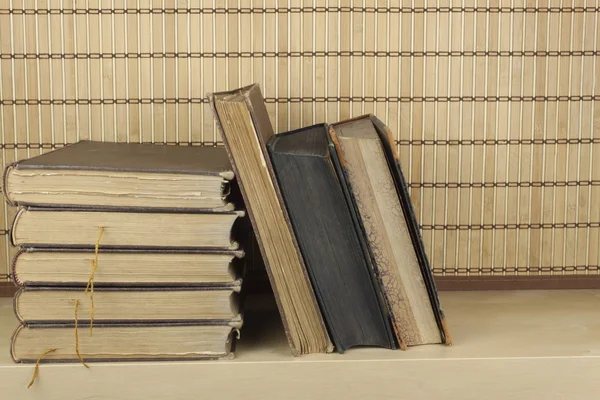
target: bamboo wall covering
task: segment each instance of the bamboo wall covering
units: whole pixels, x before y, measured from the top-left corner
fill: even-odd
[[[600,0],[412,1],[271,0],[217,1],[81,0],[32,1],[0,0],[0,124],[2,165],[84,139],[202,145],[220,144],[204,94],[256,82],[261,84],[276,131],[373,112],[397,133],[397,142],[431,263],[437,275],[599,275],[600,258],[600,161],[600,116]],[[12,255],[8,233],[15,209],[0,206],[0,279],[7,279]]]

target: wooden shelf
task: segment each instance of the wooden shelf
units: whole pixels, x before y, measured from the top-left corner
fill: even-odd
[[[600,374],[600,290],[563,291],[441,292],[441,298],[454,340],[452,348],[439,345],[415,347],[403,352],[378,349],[351,349],[345,354],[313,355],[294,358],[290,354],[279,323],[271,311],[248,313],[234,360],[210,362],[110,363],[92,364],[89,370],[78,364],[42,365],[38,379],[31,389],[26,388],[34,366],[13,364],[9,356],[9,339],[17,323],[12,313],[11,299],[0,299],[0,366],[0,392],[5,399],[140,399],[221,398],[244,399],[294,399],[317,398],[340,399],[508,399],[589,399],[598,397],[597,379]]]

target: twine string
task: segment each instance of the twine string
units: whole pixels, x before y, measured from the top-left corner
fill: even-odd
[[[98,265],[99,253],[99,245],[103,235],[104,231],[104,227],[100,226],[99,229],[99,234],[97,240],[95,244],[95,258],[90,260],[91,268],[91,273],[86,287],[85,292],[86,293],[90,292],[91,307],[90,322],[90,336],[94,335],[93,334],[93,325],[95,312],[94,295],[94,285],[95,273],[97,269]]]
[[[39,369],[39,365],[42,359],[47,355],[57,350],[56,348],[52,348],[45,351],[41,353],[36,362],[33,374],[31,379],[27,387],[29,389],[34,383],[37,377]]]
[[[79,300],[80,299],[75,299],[75,348],[77,356],[81,363],[87,368],[89,368],[89,367],[84,361],[80,353],[79,344],[78,323]]]

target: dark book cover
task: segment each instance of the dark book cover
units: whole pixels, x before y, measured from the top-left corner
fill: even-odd
[[[385,305],[381,303],[380,290],[369,262],[369,256],[363,252],[354,222],[330,156],[326,124],[321,124],[273,136],[268,144],[269,152],[289,215],[326,323],[337,350],[342,353],[351,346],[376,346],[395,349],[393,333]]]
[[[169,173],[223,176],[230,179],[234,177],[225,148],[219,147],[181,146],[140,143],[119,143],[92,141],[83,140],[71,145],[24,160],[13,163],[13,167],[17,169],[74,170],[135,172],[146,173]]]

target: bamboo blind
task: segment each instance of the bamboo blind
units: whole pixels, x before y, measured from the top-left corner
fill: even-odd
[[[599,0],[409,1],[274,0],[216,1],[83,0],[19,1],[0,0],[0,125],[2,165],[83,139],[204,145],[220,144],[204,94],[256,82],[260,83],[277,132],[319,122],[331,122],[365,113],[374,113],[397,133],[397,144],[434,272],[438,275],[557,274],[598,274],[600,233],[600,186],[600,135]],[[1,208],[0,276],[6,279],[11,255],[8,232],[15,209]]]

